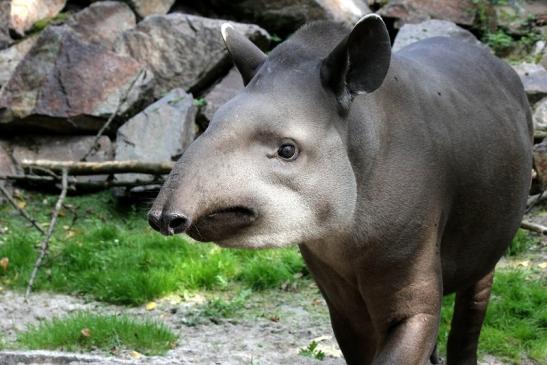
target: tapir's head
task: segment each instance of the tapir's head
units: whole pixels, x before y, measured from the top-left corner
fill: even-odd
[[[198,241],[213,241],[222,246],[237,247],[270,247],[312,241],[348,231],[353,223],[357,197],[357,183],[347,149],[347,117],[354,95],[375,91],[381,84],[388,70],[390,59],[390,41],[381,17],[370,15],[361,19],[351,31],[337,25],[321,23],[305,27],[279,46],[268,56],[228,25],[222,26],[222,35],[231,56],[246,86],[239,94],[216,112],[207,130],[191,144],[177,163],[154,203],[148,217],[152,227],[167,235],[185,232]]]

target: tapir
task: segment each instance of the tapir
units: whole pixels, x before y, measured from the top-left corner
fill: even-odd
[[[444,36],[421,40],[392,54],[386,25],[378,15],[363,16],[352,29],[330,21],[307,24],[267,55],[226,23],[221,29],[225,43],[246,87],[217,111],[205,132],[190,145],[172,170],[148,214],[151,226],[166,236],[185,232],[197,241],[212,241],[223,247],[263,248],[298,244],[306,264],[327,303],[334,333],[347,364],[422,364],[438,360],[435,352],[443,294],[455,293],[455,307],[446,353],[448,365],[477,363],[478,340],[491,289],[495,265],[509,245],[521,221],[531,180],[531,148],[533,131],[530,108],[520,80],[514,71],[485,48]]]

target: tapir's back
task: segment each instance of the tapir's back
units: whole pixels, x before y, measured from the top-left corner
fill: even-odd
[[[395,60],[395,65],[400,64],[401,75],[407,83],[404,88],[412,90],[405,107],[416,120],[415,131],[406,131],[414,134],[409,143],[416,143],[415,148],[422,151],[427,162],[430,155],[431,166],[424,167],[439,171],[433,173],[443,182],[445,211],[447,218],[441,245],[443,264],[443,282],[445,292],[451,292],[463,285],[481,277],[491,270],[510,242],[521,221],[530,184],[531,172],[531,149],[533,129],[529,105],[521,82],[516,73],[506,64],[492,55],[487,49],[446,37],[438,37],[416,43],[401,50]]]

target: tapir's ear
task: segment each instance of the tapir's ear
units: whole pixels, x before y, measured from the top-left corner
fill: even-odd
[[[388,71],[391,55],[391,48],[389,35],[383,20],[377,14],[369,14],[360,19],[346,38],[340,42],[337,46],[323,61],[321,67],[321,77],[323,84],[334,92],[344,108],[348,108],[353,97],[358,94],[372,92],[380,87]]]
[[[235,29],[230,23],[224,23],[221,27],[221,32],[226,46],[232,58],[235,65],[242,76],[244,85],[248,84],[264,61],[267,56],[255,45],[248,39],[235,30]]]

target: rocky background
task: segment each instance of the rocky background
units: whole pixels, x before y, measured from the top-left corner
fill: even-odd
[[[136,160],[151,162],[176,160],[196,136],[203,131],[217,108],[237,93],[243,86],[240,76],[233,68],[220,35],[220,26],[227,20],[265,51],[270,50],[306,22],[323,19],[329,19],[352,24],[363,15],[374,12],[383,16],[392,36],[394,51],[425,37],[442,36],[456,37],[487,47],[513,65],[521,77],[533,109],[536,132],[536,163],[538,167],[538,184],[542,183],[547,170],[547,142],[541,141],[547,134],[547,0],[207,0],[201,1],[179,0],[72,1],[62,0],[0,0],[0,176],[22,174],[22,159],[42,159],[79,161]],[[86,180],[140,182],[144,185],[116,189],[116,195],[125,197],[158,186],[153,176],[136,174],[82,177]],[[108,120],[112,122],[99,139],[95,137]]]

